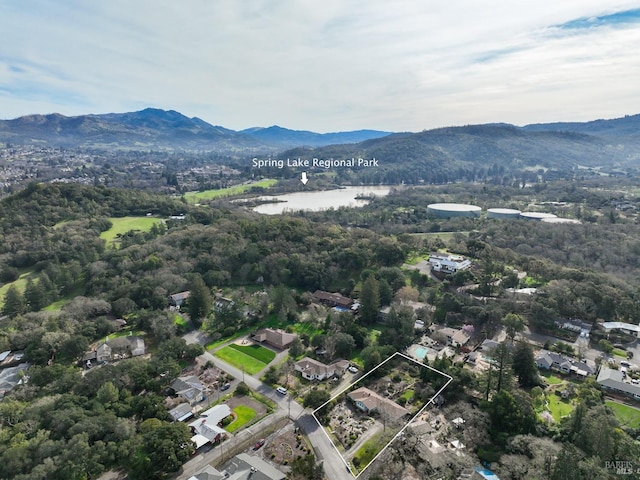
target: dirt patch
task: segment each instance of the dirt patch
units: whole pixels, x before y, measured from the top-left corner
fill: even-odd
[[[313,451],[301,434],[294,429],[292,425],[280,431],[273,439],[269,439],[263,450],[263,457],[279,465],[288,465],[297,457],[303,457],[308,454],[313,454]]]

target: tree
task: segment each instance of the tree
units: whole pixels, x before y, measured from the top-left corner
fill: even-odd
[[[186,424],[178,422],[174,423],[160,422],[156,421],[147,428],[142,429],[144,432],[132,463],[130,474],[134,479],[156,479],[163,478],[169,473],[178,471],[182,464],[187,461],[195,448],[195,444],[191,441],[192,433]]]
[[[107,406],[117,401],[119,397],[119,392],[117,388],[112,382],[108,381],[100,387],[97,393],[96,397],[99,402],[104,405]]]
[[[197,325],[201,325],[203,319],[206,318],[211,310],[212,304],[212,299],[210,291],[199,274],[195,274],[190,284],[190,295],[187,304],[188,311],[192,321]]]
[[[304,353],[304,346],[302,343],[301,339],[297,336],[296,336],[289,346],[289,356],[293,358],[297,358],[298,357]]]
[[[524,388],[531,388],[540,385],[540,381],[532,348],[527,342],[519,342],[516,346],[513,352],[512,367],[520,385]]]
[[[332,335],[328,336],[325,343],[325,347],[328,353],[332,350],[333,352],[333,356],[344,358],[349,358],[355,346],[355,340],[351,335],[343,332],[339,332]]]
[[[296,457],[296,459],[291,462],[291,470],[289,476],[288,475],[289,480],[322,480],[324,477],[322,463],[316,464],[314,455],[309,454],[303,457]]]
[[[501,390],[494,395],[489,405],[489,412],[491,424],[491,434],[495,441],[500,444],[504,444],[509,436],[533,432],[536,420],[535,413],[532,407],[530,397],[524,392],[518,392],[518,399],[511,393],[505,390]]]
[[[314,388],[307,393],[304,398],[303,403],[304,408],[310,408],[315,409],[319,407],[323,404],[327,402],[330,398],[329,392],[323,389]]]
[[[3,307],[2,309],[2,313],[11,317],[24,312],[25,306],[25,302],[22,294],[18,290],[15,285],[11,285],[8,289],[5,294]]]
[[[523,318],[519,315],[512,313],[508,313],[502,320],[502,322],[505,327],[506,334],[510,338],[512,342],[517,334],[523,332],[525,326]]]
[[[45,307],[48,303],[47,293],[39,281],[35,281],[30,277],[29,277],[26,284],[24,294],[25,301],[30,311],[38,311]]]
[[[373,324],[377,321],[380,308],[380,298],[378,282],[374,276],[370,275],[364,282],[360,295],[360,317],[364,323],[369,325]]]

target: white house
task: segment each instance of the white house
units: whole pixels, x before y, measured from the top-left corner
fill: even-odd
[[[428,261],[434,271],[452,274],[470,268],[472,264],[470,260],[464,258],[464,256],[445,253],[432,252],[434,253],[430,253]]]
[[[302,377],[308,380],[312,380],[320,381],[338,375],[342,375],[349,366],[349,362],[345,360],[340,360],[329,364],[325,364],[309,357],[305,357],[293,365],[296,371],[300,372]]]

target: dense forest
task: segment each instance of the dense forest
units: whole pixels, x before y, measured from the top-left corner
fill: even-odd
[[[168,421],[161,393],[184,365],[203,352],[199,345],[187,347],[167,308],[170,293],[204,290],[203,299],[219,291],[234,298],[247,312],[212,311],[210,303],[198,315],[192,310],[194,323],[214,338],[226,338],[275,316],[284,328],[295,326],[314,289],[336,291],[362,299],[361,315],[315,318],[319,333],[303,339],[302,349],[329,343],[346,357],[358,353],[367,370],[392,352],[402,350],[414,341],[413,320],[406,310],[395,306],[386,325],[377,325],[377,309],[400,299],[418,299],[433,307],[419,312],[425,322],[452,326],[473,325],[480,341],[510,324],[516,333],[524,325],[536,332],[558,332],[557,320],[576,317],[595,325],[602,320],[637,321],[640,311],[638,266],[640,225],[635,208],[618,209],[619,204],[637,206],[634,184],[603,178],[584,183],[554,182],[531,187],[479,185],[398,188],[387,197],[373,200],[367,207],[272,217],[252,213],[224,199],[194,207],[177,198],[130,190],[62,184],[34,185],[0,201],[0,285],[6,285],[0,324],[0,350],[23,350],[29,363],[28,383],[9,392],[0,405],[0,479],[91,479],[113,467],[127,470],[131,478],[159,478],[178,469],[190,454],[188,428]],[[580,406],[560,424],[543,424],[533,412],[539,378],[531,373],[531,353],[524,348],[500,357],[502,386],[446,358],[435,365],[456,379],[444,394],[449,402],[462,404],[479,392],[486,425],[476,456],[493,462],[509,478],[608,478],[604,462],[622,458],[638,458],[638,430],[620,425],[604,404],[596,382],[587,382],[575,394]],[[427,216],[427,204],[437,201],[470,202],[484,207],[537,208],[583,221],[581,225],[553,225],[535,222],[476,219],[432,219]],[[77,362],[89,346],[115,330],[115,318],[126,318],[132,328],[144,333],[152,355],[84,372]],[[402,266],[441,248],[471,258],[475,267],[439,282]],[[148,231],[131,231],[121,235],[115,248],[100,237],[118,216],[148,217],[162,219]],[[522,437],[549,440],[547,469],[533,474],[538,452],[527,451]],[[521,300],[507,293],[508,287],[536,286],[542,294]],[[569,475],[564,469],[569,458],[580,467]],[[367,333],[374,327],[384,332],[376,338]],[[532,468],[518,477],[523,464]],[[266,291],[267,301],[253,293]],[[182,212],[185,219],[168,218]]]

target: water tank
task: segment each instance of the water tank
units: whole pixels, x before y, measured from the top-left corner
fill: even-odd
[[[491,208],[487,210],[487,219],[518,219],[522,211],[513,209],[505,208]]]
[[[440,218],[463,217],[480,217],[481,211],[480,207],[473,205],[449,203],[440,203],[436,204],[431,204],[427,206],[428,214],[433,217]]]
[[[557,216],[553,214],[549,213],[541,212],[521,212],[519,217],[525,219],[529,220],[540,221],[543,219],[548,218],[557,218]]]

